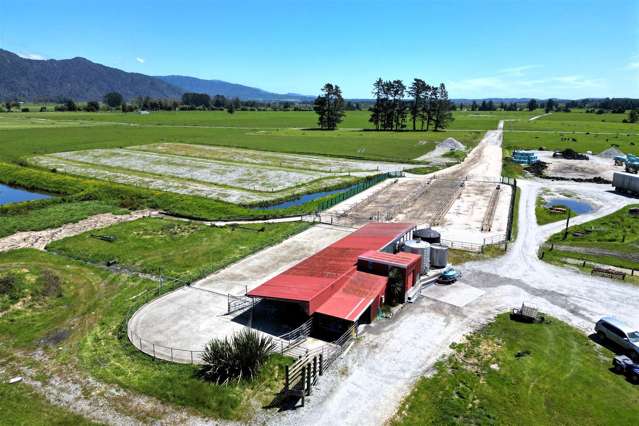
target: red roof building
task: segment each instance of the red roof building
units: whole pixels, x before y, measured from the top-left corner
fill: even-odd
[[[388,267],[397,267],[406,271],[405,275],[407,290],[415,282],[422,257],[408,253],[392,254],[397,244],[410,238],[415,225],[405,223],[370,223],[299,263],[249,292],[247,296],[300,304],[309,316],[317,313],[350,321],[355,321],[372,305],[375,311],[383,298],[387,283]],[[370,267],[381,263],[386,266]]]

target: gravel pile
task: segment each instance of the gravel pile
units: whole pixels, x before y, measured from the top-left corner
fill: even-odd
[[[598,156],[604,158],[611,159],[617,156],[621,156],[625,155],[624,153],[615,147],[611,147],[607,149],[598,154]]]
[[[464,144],[451,137],[449,137],[436,146],[438,147],[436,148],[442,148],[450,150],[465,150],[466,148]]]

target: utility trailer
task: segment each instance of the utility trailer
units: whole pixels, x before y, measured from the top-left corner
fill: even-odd
[[[613,175],[613,186],[617,192],[629,194],[639,195],[639,175],[621,172],[615,172]]]

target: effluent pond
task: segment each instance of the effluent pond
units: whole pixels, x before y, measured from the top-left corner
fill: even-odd
[[[589,213],[593,210],[593,206],[590,203],[576,199],[566,198],[553,198],[546,200],[546,207],[550,207],[561,206],[571,209],[574,213],[579,214]]]
[[[22,189],[0,184],[0,205],[3,205],[12,203],[29,201],[48,198],[52,196],[44,194],[32,192]]]

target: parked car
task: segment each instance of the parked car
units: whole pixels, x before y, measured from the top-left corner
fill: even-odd
[[[635,360],[639,360],[639,332],[614,317],[603,317],[596,323],[595,328],[597,335],[601,341],[608,340],[615,343],[628,351],[629,355]]]

